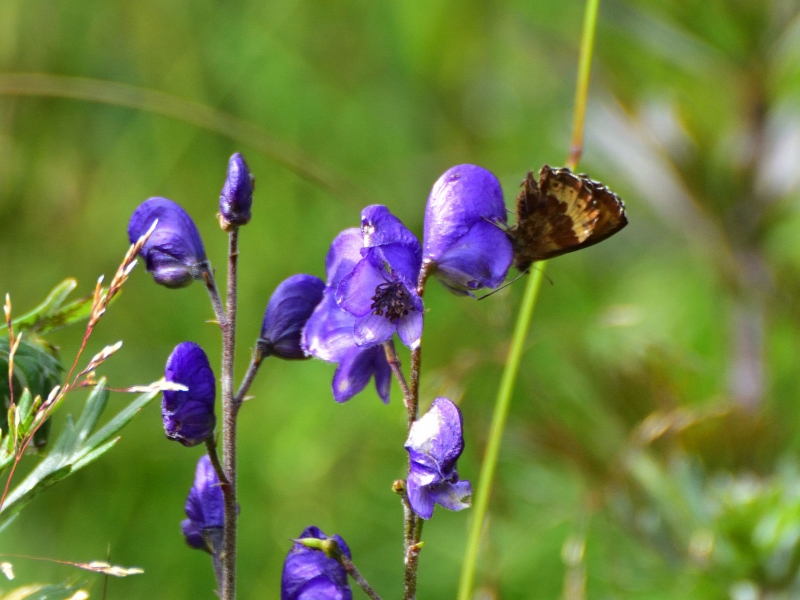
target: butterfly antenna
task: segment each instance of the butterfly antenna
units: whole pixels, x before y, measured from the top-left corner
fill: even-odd
[[[555,285],[554,284],[553,280],[545,273],[543,273],[544,278],[548,281],[551,286]],[[542,270],[540,269],[535,269],[540,271]]]
[[[501,286],[484,295],[477,298],[477,300],[482,300],[510,286],[511,285],[523,276],[528,273],[527,269],[526,271],[519,273],[515,278],[510,281],[505,283]]]

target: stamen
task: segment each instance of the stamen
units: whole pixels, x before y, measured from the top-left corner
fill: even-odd
[[[378,285],[375,290],[375,294],[372,298],[373,302],[371,306],[372,314],[380,316],[385,316],[390,322],[395,323],[401,318],[409,314],[409,311],[415,310],[411,302],[411,297],[408,291],[400,281],[386,282]]]

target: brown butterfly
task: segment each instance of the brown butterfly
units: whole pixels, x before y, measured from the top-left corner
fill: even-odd
[[[515,266],[524,273],[533,262],[548,259],[597,244],[618,232],[627,225],[624,203],[619,197],[602,184],[582,174],[574,174],[569,168],[555,168],[545,165],[540,170],[538,184],[532,172],[528,172],[517,198],[517,223],[506,231],[513,243]]]

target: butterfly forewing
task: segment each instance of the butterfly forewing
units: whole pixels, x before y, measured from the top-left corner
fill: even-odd
[[[517,224],[508,231],[514,246],[516,268],[525,272],[532,262],[548,259],[593,245],[611,236],[627,224],[623,202],[605,186],[582,175],[576,175],[566,168],[554,169],[546,165],[541,169],[538,184],[532,172],[528,173],[517,198]]]

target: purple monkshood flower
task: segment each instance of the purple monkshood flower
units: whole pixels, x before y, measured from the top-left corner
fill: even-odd
[[[312,314],[303,330],[301,344],[304,350],[313,357],[338,364],[332,383],[334,399],[338,402],[345,402],[364,389],[374,374],[377,391],[384,403],[388,403],[391,383],[391,371],[382,346],[364,348],[357,345],[354,331],[357,318],[338,306],[335,299],[335,291],[344,276],[352,271],[354,266],[361,260],[361,250],[363,246],[363,238],[359,229],[351,228],[340,233],[333,241],[326,257],[326,271],[327,281],[322,300]]]
[[[237,152],[232,155],[229,161],[227,176],[221,192],[219,204],[220,218],[220,223],[223,229],[227,231],[234,226],[239,226],[247,224],[251,218],[252,197],[255,185],[255,180],[243,156]]]
[[[361,216],[361,232],[364,246],[360,251],[361,258],[341,280],[336,288],[335,299],[337,304],[355,317],[355,341],[359,346],[366,347],[379,345],[391,339],[396,331],[404,344],[413,349],[419,346],[423,325],[423,303],[416,290],[416,286],[421,264],[421,248],[417,239],[384,205],[370,205],[363,210]]]
[[[424,261],[436,264],[434,273],[447,288],[457,294],[468,295],[482,287],[496,288],[503,282],[513,259],[513,248],[504,230],[507,223],[505,206],[501,187],[497,178],[490,171],[475,165],[466,164],[450,168],[436,181],[429,196],[425,212],[423,250]]]
[[[311,548],[296,542],[290,550],[284,563],[281,586],[281,600],[352,600],[352,592],[349,586],[345,569],[336,559],[327,556],[322,550]],[[327,536],[316,526],[309,526],[301,533],[300,538],[314,538],[322,540],[332,539],[336,541],[341,552],[349,559],[351,555],[349,548],[343,539],[339,535]]]
[[[202,274],[209,268],[203,244],[195,223],[181,206],[169,199],[154,196],[142,203],[132,214],[128,227],[128,235],[131,245],[148,231],[157,218],[158,224],[140,252],[145,261],[147,271],[151,273],[157,283],[170,288],[177,288],[187,286],[195,279],[202,278]]]
[[[216,390],[215,377],[205,353],[200,346],[192,342],[184,342],[175,347],[166,364],[164,377],[167,381],[179,383],[187,387],[188,391],[175,391],[167,390],[163,391],[162,412],[163,423],[167,437],[178,441],[185,446],[194,446],[203,442],[213,433],[216,423],[214,410]]]
[[[470,482],[466,480],[460,481],[456,468],[456,463],[464,448],[462,429],[462,416],[457,406],[447,398],[439,397],[434,400],[429,411],[412,425],[405,447],[409,454],[411,464],[406,486],[409,503],[416,514],[424,519],[431,519],[435,502],[450,510],[460,510],[469,507],[472,490]]]
[[[325,283],[317,277],[304,274],[296,274],[283,281],[276,289],[271,296],[266,309],[258,345],[262,357],[274,356],[285,359],[300,359],[309,358],[301,347],[301,333],[313,311],[322,300]]]
[[[185,511],[188,518],[182,521],[181,525],[187,544],[193,548],[203,550],[212,554],[220,548],[214,547],[221,542],[224,519],[224,498],[218,477],[207,454],[203,456],[198,460],[194,482],[186,501]]]

